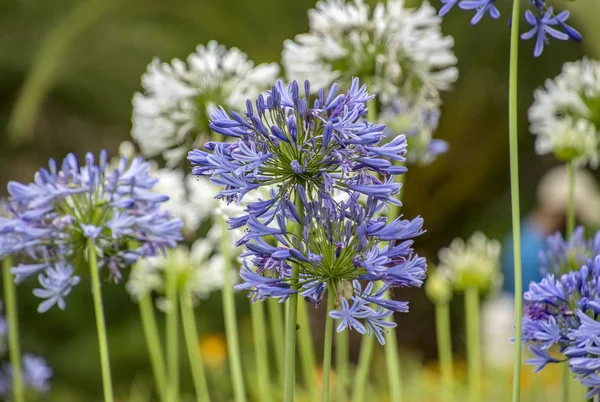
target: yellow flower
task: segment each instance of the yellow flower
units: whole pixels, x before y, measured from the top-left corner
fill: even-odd
[[[210,333],[212,334],[207,334],[200,337],[200,346],[202,359],[207,366],[212,367],[221,366],[227,358],[227,348],[224,334],[220,333]]]

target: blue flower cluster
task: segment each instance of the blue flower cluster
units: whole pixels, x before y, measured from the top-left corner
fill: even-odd
[[[426,261],[413,253],[412,239],[422,233],[423,220],[388,219],[381,212],[391,204],[401,205],[396,197],[400,188],[393,178],[407,170],[395,163],[405,161],[406,139],[403,135],[381,146],[385,126],[372,124],[363,118],[367,112],[366,103],[371,97],[355,78],[347,94],[338,94],[335,83],[327,93],[321,90],[309,108],[310,84],[304,83],[305,97],[300,97],[296,81],[285,87],[280,81],[268,92],[266,100],[260,95],[254,106],[248,101],[246,117],[220,109],[213,116],[211,126],[216,132],[237,138],[235,143],[210,143],[205,146],[209,152],[195,150],[188,154],[196,175],[209,175],[213,182],[224,187],[218,197],[230,202],[240,202],[245,194],[262,186],[271,186],[270,198],[247,204],[246,215],[229,221],[232,228],[246,226],[247,232],[237,245],[247,249],[241,275],[243,282],[235,288],[248,290],[254,302],[273,297],[283,301],[296,292],[313,304],[319,304],[326,291],[335,291],[338,310],[330,311],[331,317],[342,321],[337,331],[352,328],[363,334],[374,334],[382,344],[384,328],[396,325],[383,320],[394,312],[407,312],[407,303],[387,299],[386,293],[390,287],[421,285],[425,277]],[[370,281],[364,291],[356,280]],[[292,225],[302,230],[288,230]]]
[[[129,266],[141,257],[157,255],[166,248],[175,246],[181,235],[182,221],[173,218],[159,205],[169,198],[151,191],[157,181],[150,174],[150,165],[139,158],[129,161],[123,157],[113,168],[108,165],[106,152],[102,151],[97,164],[92,153],[86,155],[86,164],[80,166],[75,155],[69,154],[64,160],[59,171],[55,160],[50,160],[48,169],[42,169],[37,172],[33,183],[25,184],[11,181],[8,186],[11,217],[0,217],[0,258],[9,254],[15,254],[19,263],[12,271],[18,283],[37,273],[41,288],[34,290],[34,295],[45,300],[39,305],[39,312],[45,312],[56,304],[61,310],[65,308],[65,298],[80,280],[74,271],[87,257],[86,249],[90,238],[95,245],[100,269],[106,268],[115,282],[121,278],[121,269]]]
[[[585,239],[584,227],[577,227],[569,240],[564,239],[561,233],[557,232],[547,238],[547,248],[539,253],[542,274],[552,273],[556,275],[560,275],[578,269],[585,264],[588,259],[600,254],[600,232],[597,232],[592,239]]]
[[[537,372],[550,363],[554,363],[568,361],[572,372],[583,385],[590,388],[587,398],[600,394],[600,332],[600,261],[600,255],[593,259],[589,259],[580,269],[564,274],[558,280],[550,273],[538,283],[531,283],[528,292],[524,294],[525,303],[523,319],[523,340],[531,345],[530,349],[535,356],[526,362],[535,366]],[[559,359],[550,355],[549,349],[556,345],[564,357]]]
[[[565,22],[570,15],[569,11],[563,11],[557,14],[554,14],[553,8],[547,4],[546,0],[529,0],[530,9],[525,10],[525,19],[531,25],[531,29],[527,32],[521,35],[521,39],[530,39],[535,38],[534,56],[539,57],[543,51],[544,45],[548,43],[550,37],[560,40],[566,40],[571,39],[577,41],[581,41],[582,37],[580,33]],[[498,19],[501,15],[495,4],[495,0],[441,0],[444,5],[439,12],[440,17],[446,14],[456,5],[463,10],[475,10],[475,14],[471,20],[471,24],[476,25],[487,13],[491,18]]]

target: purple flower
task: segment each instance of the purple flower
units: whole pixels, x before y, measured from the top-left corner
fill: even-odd
[[[525,18],[532,27],[531,30],[521,35],[521,39],[530,39],[536,36],[536,41],[534,51],[534,56],[539,57],[543,50],[544,45],[548,43],[548,36],[561,40],[567,40],[570,38],[576,40],[581,40],[580,34],[565,22],[569,15],[569,11],[565,11],[555,16],[554,16],[552,7],[548,7],[547,11],[543,15],[538,11],[537,15],[526,9]],[[567,33],[560,31],[552,27],[557,25],[565,30]]]
[[[247,208],[249,214],[259,218],[272,209],[279,210],[300,187],[310,196],[317,194],[331,199],[334,191],[358,191],[386,202],[398,204],[396,198],[400,186],[394,183],[394,176],[405,173],[406,168],[393,163],[405,161],[406,139],[402,136],[390,144],[381,145],[385,126],[381,124],[374,124],[364,119],[367,113],[366,102],[374,97],[367,92],[365,85],[360,86],[358,79],[354,79],[350,88],[345,94],[338,94],[338,84],[332,85],[328,92],[320,91],[313,104],[309,106],[310,86],[306,83],[306,97],[300,97],[297,81],[285,86],[279,80],[268,93],[266,98],[261,94],[254,103],[248,101],[245,116],[219,109],[213,114],[210,126],[213,131],[233,138],[234,142],[211,142],[205,145],[206,150],[192,150],[187,158],[192,162],[194,174],[210,176],[212,183],[224,187],[217,197],[230,202],[241,202],[247,193],[263,186],[277,186],[277,190],[272,199],[249,204]]]
[[[55,305],[65,309],[65,298],[79,281],[79,277],[73,273],[74,260],[87,258],[85,251],[91,239],[95,244],[100,268],[107,268],[109,273],[117,281],[121,276],[120,270],[132,264],[140,257],[156,255],[177,244],[181,237],[182,221],[173,218],[159,206],[169,197],[151,191],[158,180],[150,175],[150,165],[139,157],[130,161],[122,157],[115,168],[108,168],[106,152],[101,151],[97,163],[93,154],[87,153],[84,165],[80,165],[75,155],[69,154],[62,163],[60,170],[54,160],[50,160],[48,169],[41,169],[36,173],[33,183],[27,184],[12,182],[8,183],[11,217],[0,217],[0,257],[7,254],[16,254],[18,263],[12,270],[18,283],[37,273],[42,288],[33,290],[36,296],[45,299],[39,306],[39,311],[44,312]],[[18,261],[25,258],[26,263]]]
[[[495,0],[463,0],[459,2],[459,7],[464,10],[477,10],[471,21],[471,24],[474,25],[478,23],[482,19],[486,12],[489,13],[490,17],[497,19],[500,17],[500,14],[494,3],[495,3]]]

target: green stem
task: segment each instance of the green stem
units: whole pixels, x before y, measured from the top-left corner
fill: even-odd
[[[562,388],[561,397],[561,401],[564,402],[569,402],[570,387],[571,377],[569,365],[565,363],[564,362],[561,366]]]
[[[12,141],[24,141],[30,139],[41,106],[46,95],[51,88],[54,79],[64,66],[65,56],[73,42],[80,38],[83,31],[88,28],[112,7],[119,3],[109,0],[88,0],[80,2],[57,23],[44,37],[39,50],[36,54],[26,79],[17,97],[8,125],[8,130]]]
[[[402,399],[402,386],[401,367],[395,328],[388,328],[388,329],[385,335],[385,343],[384,347],[387,370],[388,384],[390,395],[390,402],[400,402]],[[385,320],[392,322],[394,319],[394,314],[392,314]],[[389,291],[384,294],[384,299],[390,299]]]
[[[299,326],[298,331],[298,345],[301,367],[302,367],[303,377],[306,389],[311,396],[311,400],[318,400],[318,390],[314,383],[314,379],[316,364],[315,354],[307,305],[308,304],[301,301],[298,306],[298,322]]]
[[[520,220],[519,187],[518,146],[518,106],[517,102],[518,76],[518,56],[520,11],[520,0],[513,0],[511,27],[510,52],[509,91],[509,137],[510,159],[510,177],[513,245],[514,261],[515,333],[514,349],[515,348],[513,377],[512,402],[520,402],[520,385],[522,358],[522,292],[521,246],[520,237]]]
[[[326,320],[325,331],[324,346],[323,369],[323,375],[322,402],[329,402],[330,386],[330,376],[332,355],[333,333],[333,320],[329,315],[329,311],[332,311],[335,307],[335,291],[331,283],[328,287],[328,293],[326,313]]]
[[[198,402],[210,402],[210,397],[205,372],[201,356],[201,351],[198,343],[196,322],[194,314],[192,298],[189,292],[185,291],[180,293],[180,306],[184,335],[196,394],[196,398]]]
[[[567,164],[568,180],[568,193],[567,216],[567,238],[570,239],[574,233],[576,216],[575,205],[575,165],[573,161],[572,161]]]
[[[481,402],[481,381],[482,377],[480,337],[479,302],[479,293],[477,287],[470,287],[465,290],[466,339],[467,343],[468,377],[469,389],[469,402]]]
[[[12,368],[12,390],[15,402],[24,402],[24,391],[22,375],[22,371],[19,330],[17,307],[16,286],[11,272],[12,264],[12,258],[8,255],[3,261],[3,267],[4,301],[6,308],[6,315],[8,323],[8,330],[9,334],[8,339],[10,360]]]
[[[338,402],[346,402],[348,398],[349,370],[349,330],[345,330],[340,332],[336,332],[335,346],[336,360],[335,364],[336,372],[336,389],[337,393],[336,400]]]
[[[259,394],[263,402],[271,402],[271,393],[270,388],[267,345],[266,324],[264,313],[264,307],[261,302],[251,303],[252,326],[254,339],[255,355],[256,373],[258,377],[257,381]]]
[[[271,326],[271,334],[273,342],[273,347],[275,355],[275,360],[277,368],[280,385],[282,388],[284,384],[285,351],[284,334],[284,327],[282,313],[278,299],[270,298],[266,301],[268,309],[270,326]]]
[[[372,336],[363,336],[361,342],[359,357],[354,380],[354,391],[352,401],[355,402],[364,402],[364,397],[365,389],[370,367],[375,339],[375,336],[371,335]],[[381,288],[383,282],[377,282],[375,285],[375,292]]]
[[[436,330],[438,351],[438,355],[442,386],[442,394],[447,402],[453,401],[452,391],[453,377],[452,348],[451,339],[450,314],[449,305],[447,302],[441,302],[436,304],[435,308],[436,320]]]
[[[297,317],[298,313],[298,297],[297,293],[292,293],[288,299],[287,303],[288,309],[286,319],[285,367],[284,388],[284,402],[294,402],[295,375],[296,334]],[[299,264],[292,264],[291,283],[290,287],[294,290],[298,290],[299,270]],[[302,218],[304,214],[304,206],[298,194],[295,194],[295,201],[296,209]],[[295,228],[295,234],[301,236],[302,225],[297,224]]]
[[[170,266],[166,266],[166,296],[167,300],[166,319],[166,336],[167,364],[169,387],[168,385],[169,402],[175,402],[179,401],[179,339],[178,288],[178,281],[176,267]]]
[[[227,343],[229,354],[229,362],[234,392],[234,398],[236,402],[244,402],[247,400],[245,390],[239,345],[237,322],[233,287],[231,275],[231,260],[229,236],[223,235],[221,239],[221,251],[224,263],[224,283],[222,293],[223,310],[224,314]],[[229,228],[226,221],[223,217],[220,222],[224,235]]]
[[[159,335],[151,296],[148,294],[141,297],[138,302],[140,310],[140,314],[146,342],[148,349],[157,391],[162,401],[165,402],[168,400],[167,387],[167,379],[164,358]]]
[[[95,314],[101,365],[102,378],[104,398],[104,402],[114,402],[111,375],[106,327],[103,309],[102,295],[101,291],[99,273],[97,265],[96,247],[93,240],[89,238],[87,247],[92,285],[92,291]]]

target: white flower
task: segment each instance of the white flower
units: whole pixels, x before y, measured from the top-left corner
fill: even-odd
[[[453,39],[442,35],[440,27],[441,19],[434,8],[425,2],[418,8],[406,8],[403,0],[388,0],[386,4],[379,3],[371,13],[369,7],[359,0],[347,3],[343,0],[327,0],[318,2],[314,10],[309,11],[309,33],[297,35],[294,41],[285,41],[282,57],[288,79],[301,82],[308,79],[313,87],[324,88],[336,81],[348,86],[352,77],[358,77],[369,84],[371,92],[378,93],[383,104],[389,103],[397,95],[408,97],[412,100],[425,99],[439,104],[439,90],[448,90],[457,78],[456,59],[452,51]]]
[[[529,111],[530,131],[537,136],[536,141],[536,153],[541,154],[553,153],[560,161],[574,161],[580,165],[588,163],[593,167],[598,167],[598,132],[600,121],[600,63],[586,58],[575,62],[565,63],[561,73],[552,80],[546,80],[544,87],[534,91],[534,102]]]
[[[180,292],[188,292],[193,295],[195,299],[205,299],[213,292],[222,288],[227,274],[231,275],[232,283],[236,282],[237,273],[232,260],[231,268],[228,274],[226,271],[223,256],[218,253],[220,246],[220,236],[213,235],[196,240],[191,248],[182,245],[175,249],[170,249],[166,256],[152,257],[140,260],[132,269],[129,280],[126,286],[130,294],[137,299],[154,292],[161,296],[165,294],[166,275],[174,273],[166,270],[175,270]],[[159,297],[158,304],[163,305],[164,301]]]
[[[482,232],[477,232],[465,243],[462,239],[458,238],[454,239],[448,248],[442,248],[438,254],[439,258],[438,273],[446,277],[451,282],[455,289],[460,290],[470,287],[476,287],[482,292],[486,291],[499,286],[501,281],[500,264],[500,255],[501,247],[499,241],[487,239]]]
[[[279,73],[279,68],[276,63],[255,65],[243,52],[236,48],[228,49],[212,40],[206,47],[201,45],[184,61],[175,59],[169,64],[155,58],[142,78],[143,93],[136,93],[133,100],[132,135],[139,144],[143,154],[147,157],[162,155],[170,166],[178,165],[192,147],[197,146],[201,135],[209,135],[208,122],[215,108],[221,106],[228,110],[240,110],[244,108],[246,100],[254,98],[273,84]]]
[[[385,132],[386,138],[390,139],[399,135],[405,134],[407,138],[407,151],[406,158],[408,163],[415,164],[426,165],[434,161],[438,155],[446,152],[448,148],[447,142],[442,140],[433,138],[433,134],[437,128],[440,115],[440,111],[438,107],[433,105],[414,103],[409,102],[404,98],[395,96],[391,103],[384,108],[379,118],[380,122],[385,124],[386,128]]]

